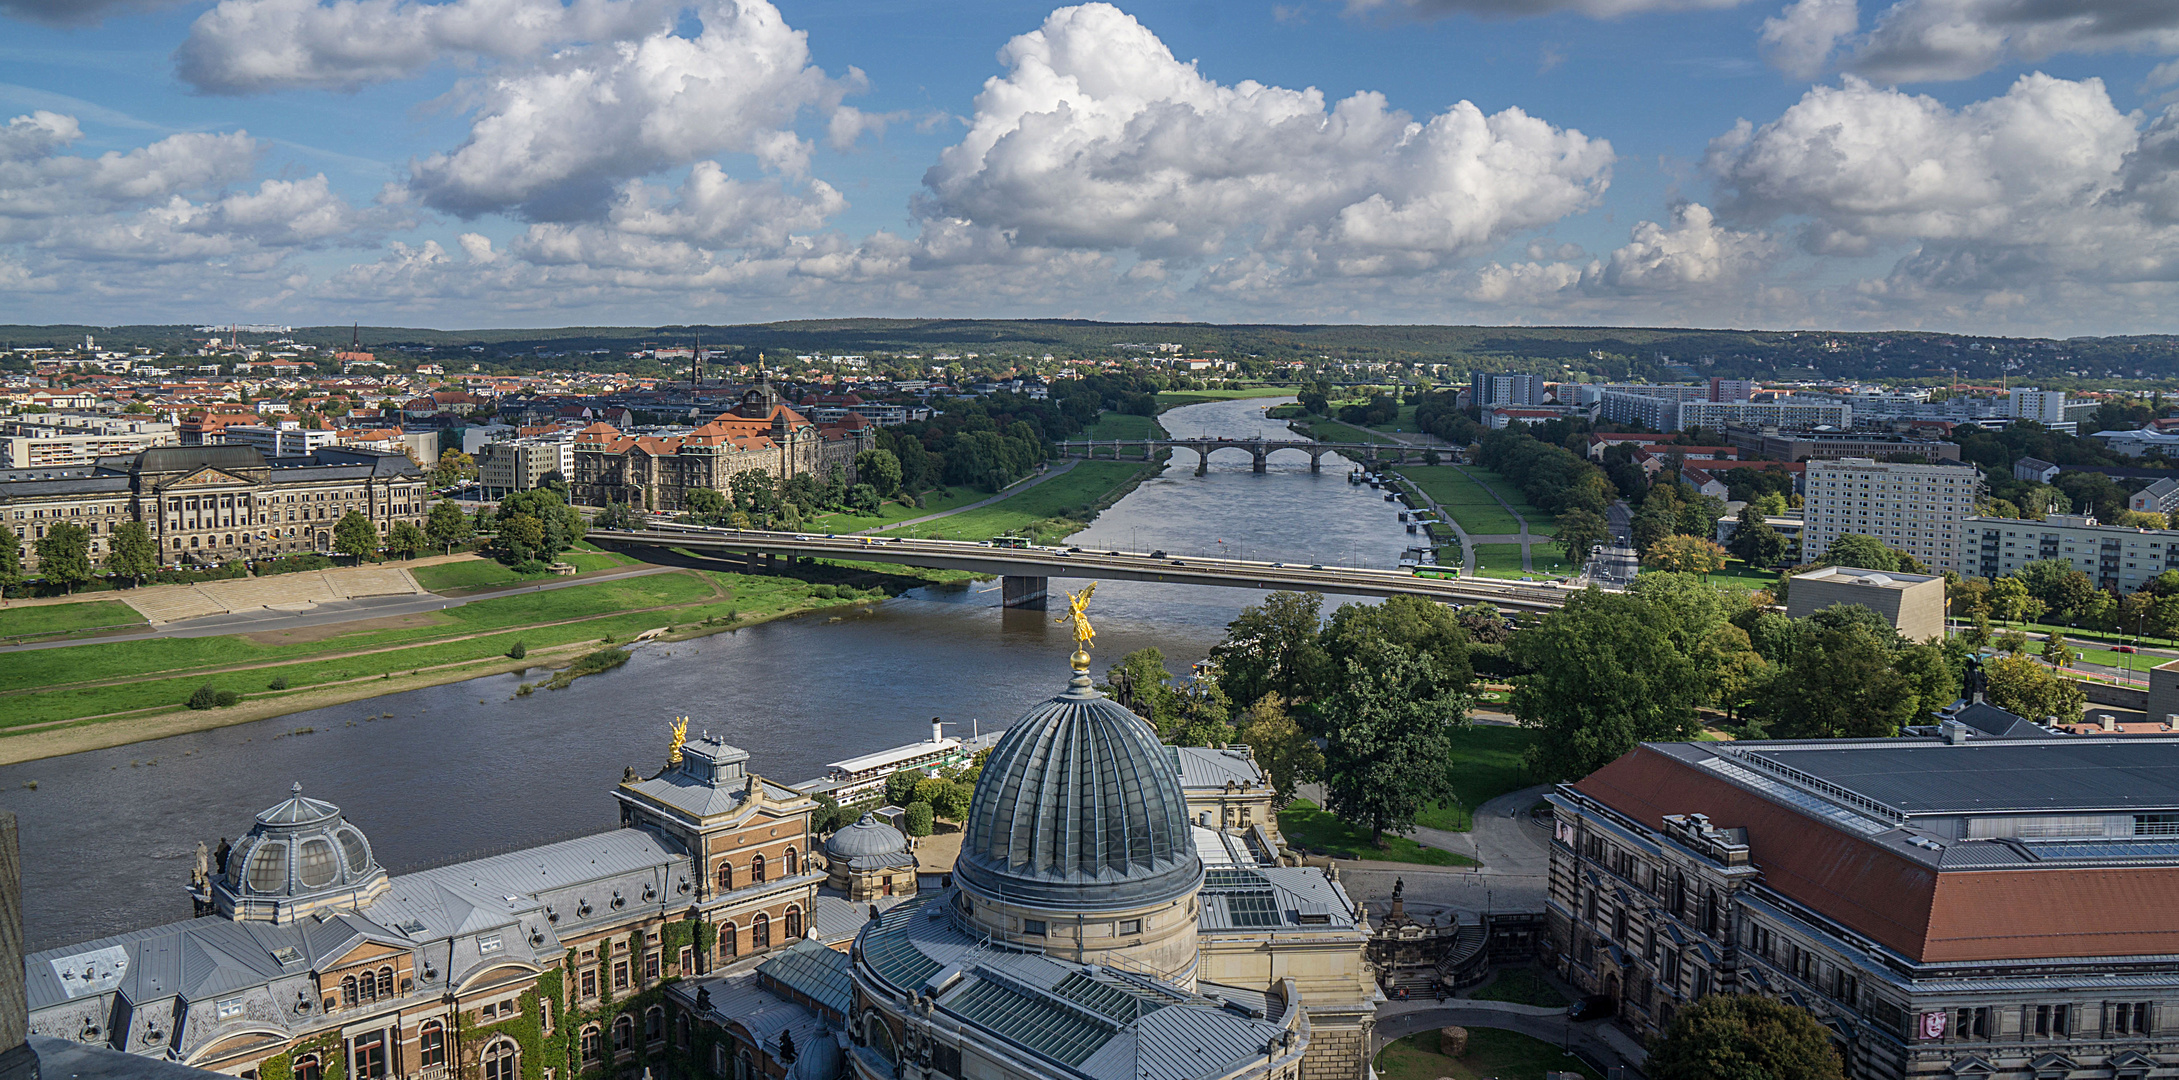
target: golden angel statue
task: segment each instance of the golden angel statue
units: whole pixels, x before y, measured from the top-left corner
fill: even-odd
[[[682,748],[686,740],[686,731],[690,720],[686,717],[680,717],[673,723],[669,725],[672,737],[667,760],[669,765],[678,764],[683,760]]]
[[[1054,620],[1060,623],[1072,622],[1077,649],[1071,658],[1077,670],[1087,670],[1089,660],[1088,649],[1094,645],[1095,632],[1086,615],[1086,609],[1094,593],[1097,583],[1092,582],[1078,593],[1068,593],[1068,613]]]

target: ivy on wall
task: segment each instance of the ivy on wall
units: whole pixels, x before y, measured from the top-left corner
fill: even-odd
[[[315,1053],[318,1057],[324,1080],[345,1080],[345,1054],[342,1040],[337,1032],[330,1032],[297,1044],[288,1051],[262,1060],[258,1072],[260,1080],[292,1080],[295,1058]]]

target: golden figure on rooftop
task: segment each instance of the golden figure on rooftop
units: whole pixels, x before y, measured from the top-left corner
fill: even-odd
[[[689,722],[688,717],[681,717],[669,725],[672,737],[667,760],[669,765],[678,764],[682,761],[682,747],[686,740],[686,732]]]
[[[1095,631],[1086,616],[1086,610],[1098,583],[1092,582],[1078,593],[1068,593],[1068,613],[1054,621],[1062,623],[1072,622],[1077,649],[1069,659],[1076,671],[1088,671],[1090,659],[1088,649],[1094,645]]]

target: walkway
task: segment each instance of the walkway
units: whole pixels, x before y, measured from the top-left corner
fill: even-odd
[[[1431,512],[1452,531],[1461,544],[1463,556],[1462,577],[1475,577],[1476,564],[1475,542],[1484,537],[1471,537],[1453,516],[1410,479],[1409,484]]]
[[[850,535],[864,535],[880,533],[887,530],[926,523],[984,507],[1003,501],[1066,473],[1074,468],[1076,460],[1069,460],[1034,477],[1019,481],[988,498],[943,512],[860,530]]]
[[[1522,525],[1513,542],[1520,544],[1523,573],[1533,573],[1533,560],[1529,545],[1533,542],[1526,517],[1512,507],[1498,492],[1483,481],[1469,473],[1465,467],[1455,463],[1453,468],[1485,491]]]
[[[1647,1054],[1637,1042],[1609,1020],[1570,1021],[1564,1009],[1456,997],[1442,1004],[1432,1000],[1388,1001],[1379,1006],[1371,1047],[1372,1056],[1386,1045],[1414,1033],[1450,1026],[1483,1027],[1510,1030],[1561,1046],[1602,1069],[1617,1066],[1630,1066],[1638,1070],[1646,1063]]]
[[[1530,545],[1556,543],[1555,538],[1538,536],[1530,532],[1526,517],[1512,507],[1498,493],[1457,463],[1448,464],[1487,493],[1521,524],[1521,531],[1515,534],[1469,534],[1462,526],[1455,515],[1443,507],[1409,477],[1408,483],[1436,516],[1450,527],[1461,541],[1463,549],[1463,576],[1472,577],[1476,575],[1477,560],[1475,549],[1477,544],[1516,545],[1520,546],[1523,573],[1533,573],[1533,558]]]

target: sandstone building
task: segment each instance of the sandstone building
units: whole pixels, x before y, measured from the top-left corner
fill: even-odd
[[[656,511],[684,510],[686,493],[697,488],[726,492],[734,475],[755,469],[780,479],[808,473],[824,479],[837,466],[852,479],[856,454],[875,446],[875,426],[852,414],[831,425],[818,426],[781,402],[768,382],[747,391],[736,408],[700,426],[672,434],[628,435],[604,423],[593,423],[576,435],[571,490],[576,503],[597,506],[618,502]]]

